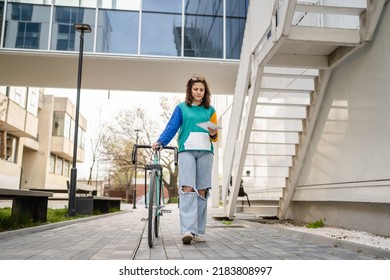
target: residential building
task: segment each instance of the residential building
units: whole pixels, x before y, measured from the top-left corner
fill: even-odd
[[[1,115],[0,120],[0,144],[1,148],[0,171],[1,188],[20,189],[66,189],[66,181],[69,180],[73,151],[75,107],[68,98],[45,95],[43,89],[20,87],[1,87],[0,92]],[[84,117],[80,114],[77,158],[78,162],[84,162],[84,135],[87,127],[87,123]]]

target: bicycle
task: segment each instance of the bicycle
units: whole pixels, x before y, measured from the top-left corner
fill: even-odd
[[[170,146],[166,146],[157,149],[152,152],[150,163],[145,165],[145,171],[149,169],[151,174],[150,176],[148,192],[146,202],[146,206],[148,209],[148,245],[152,249],[154,241],[154,237],[158,238],[159,234],[160,218],[163,214],[164,202],[163,194],[162,173],[162,166],[160,163],[160,153],[162,149],[167,149],[174,150],[174,163],[177,167],[178,159],[177,148]],[[132,162],[134,165],[137,161],[137,149],[142,148],[149,149],[153,147],[150,145],[139,145],[137,144],[133,146],[132,157]],[[146,171],[145,173],[145,185],[146,183]]]

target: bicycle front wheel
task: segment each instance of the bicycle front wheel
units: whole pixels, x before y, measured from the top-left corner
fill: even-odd
[[[149,191],[148,195],[149,195],[148,216],[148,243],[150,248],[154,247],[153,246],[155,233],[157,229],[155,228],[156,226],[156,210],[155,212],[156,207],[155,192],[157,176],[157,170],[153,170],[151,175],[149,187]]]

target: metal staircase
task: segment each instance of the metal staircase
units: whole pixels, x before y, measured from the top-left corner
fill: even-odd
[[[285,217],[297,183],[332,69],[371,40],[386,0],[349,1],[319,1],[275,0],[261,3],[251,2],[248,16],[236,86],[227,139],[236,139],[236,141],[227,141],[224,153],[223,180],[223,188],[231,190],[224,192],[225,214],[229,219],[239,212],[252,214],[258,216],[276,216],[281,219]],[[253,49],[253,32],[257,27],[253,23],[261,5],[267,6],[266,2],[273,3],[269,10],[272,14],[270,22],[263,35]],[[246,198],[237,198],[241,177],[251,202],[251,208],[245,202]],[[230,176],[225,174],[231,174],[232,178],[230,186]],[[352,6],[345,6],[347,2]],[[355,3],[361,2],[359,6]]]

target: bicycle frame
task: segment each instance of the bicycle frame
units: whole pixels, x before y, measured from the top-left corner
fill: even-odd
[[[148,209],[148,239],[149,247],[152,248],[153,247],[154,237],[158,237],[159,233],[159,228],[160,218],[163,214],[164,200],[163,192],[162,175],[162,166],[160,163],[160,149],[155,149],[151,157],[151,163],[145,165],[145,171],[149,169],[151,174],[150,177],[148,193],[146,197],[146,206]],[[133,145],[132,161],[134,165],[136,163],[137,153],[137,148],[153,148],[149,145]],[[175,147],[166,146],[164,149],[170,149],[174,150],[174,156],[175,154],[174,162],[177,166],[177,148]],[[145,173],[145,185],[146,183],[146,171]]]

